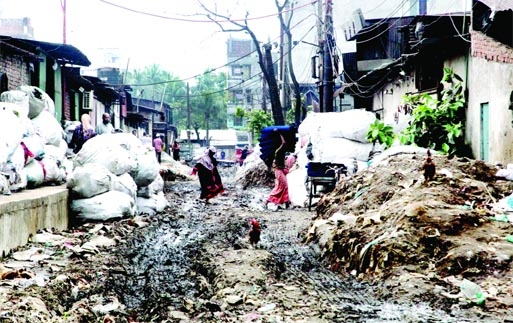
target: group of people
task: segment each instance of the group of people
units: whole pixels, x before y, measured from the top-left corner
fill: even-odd
[[[286,209],[290,207],[291,203],[289,195],[288,184],[286,176],[294,165],[297,158],[297,154],[290,154],[286,156],[286,140],[282,134],[276,132],[279,142],[278,146],[274,152],[274,161],[273,165],[275,178],[275,185],[266,201],[266,206],[270,203],[277,205],[285,205]],[[222,181],[217,168],[216,147],[209,147],[198,160],[192,171],[192,175],[197,175],[199,180],[201,189],[200,198],[205,200],[206,204],[214,197],[224,192]]]

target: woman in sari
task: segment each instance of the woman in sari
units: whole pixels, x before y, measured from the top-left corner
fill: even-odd
[[[217,168],[217,161],[215,157],[216,151],[215,147],[211,147],[206,150],[204,154],[198,161],[192,170],[192,174],[198,176],[201,188],[200,199],[205,199],[205,203],[208,204],[210,199],[225,191]]]

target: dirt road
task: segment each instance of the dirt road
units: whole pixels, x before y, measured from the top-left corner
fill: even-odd
[[[268,187],[242,189],[225,177],[227,194],[213,200],[213,204],[206,206],[198,200],[198,182],[167,182],[166,195],[172,206],[164,213],[151,217],[119,220],[108,223],[88,224],[67,232],[47,232],[41,235],[63,238],[30,243],[19,251],[33,255],[21,261],[14,258],[3,259],[4,273],[14,272],[17,276],[0,281],[0,322],[247,322],[477,322],[465,309],[431,308],[423,298],[395,297],[376,299],[375,294],[383,295],[383,285],[370,286],[332,272],[319,259],[319,252],[314,244],[303,244],[305,233],[314,214],[304,208],[274,212],[263,209],[263,202],[270,191]],[[262,223],[262,239],[256,248],[247,243],[250,218],[257,218]]]

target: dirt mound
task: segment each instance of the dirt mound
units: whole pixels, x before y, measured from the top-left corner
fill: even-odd
[[[272,187],[274,184],[275,177],[273,172],[268,170],[267,166],[261,161],[250,167],[243,167],[238,173],[236,177],[235,182],[240,185],[245,189],[249,187],[262,186]]]
[[[511,224],[492,221],[489,217],[497,215],[492,206],[498,200],[511,194],[513,185],[510,181],[499,181],[495,178],[496,168],[483,162],[465,159],[448,159],[443,156],[434,156],[438,171],[433,181],[425,183],[421,169],[424,156],[412,154],[401,154],[390,158],[353,176],[337,185],[335,189],[320,200],[317,209],[317,219],[311,228],[307,240],[316,240],[322,245],[324,256],[333,270],[350,273],[364,279],[374,281],[408,272],[417,273],[432,277],[474,277],[475,281],[502,271],[506,275],[511,275],[510,269],[513,252],[513,245],[504,238],[513,231]]]

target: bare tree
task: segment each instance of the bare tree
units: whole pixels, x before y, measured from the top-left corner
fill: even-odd
[[[202,8],[208,13],[206,17],[218,25],[223,32],[245,32],[249,34],[256,48],[258,56],[258,62],[263,74],[269,88],[270,100],[275,125],[284,125],[285,121],[280,100],[278,86],[274,72],[270,50],[271,50],[271,45],[267,44],[263,46],[266,52],[263,54],[260,42],[252,30],[249,28],[247,20],[249,14],[247,11],[243,22],[236,21],[230,18],[229,16],[221,14],[208,8],[200,1],[198,1]],[[233,28],[226,28],[219,20],[220,17],[225,21],[230,23]],[[265,58],[264,54],[270,55]]]

